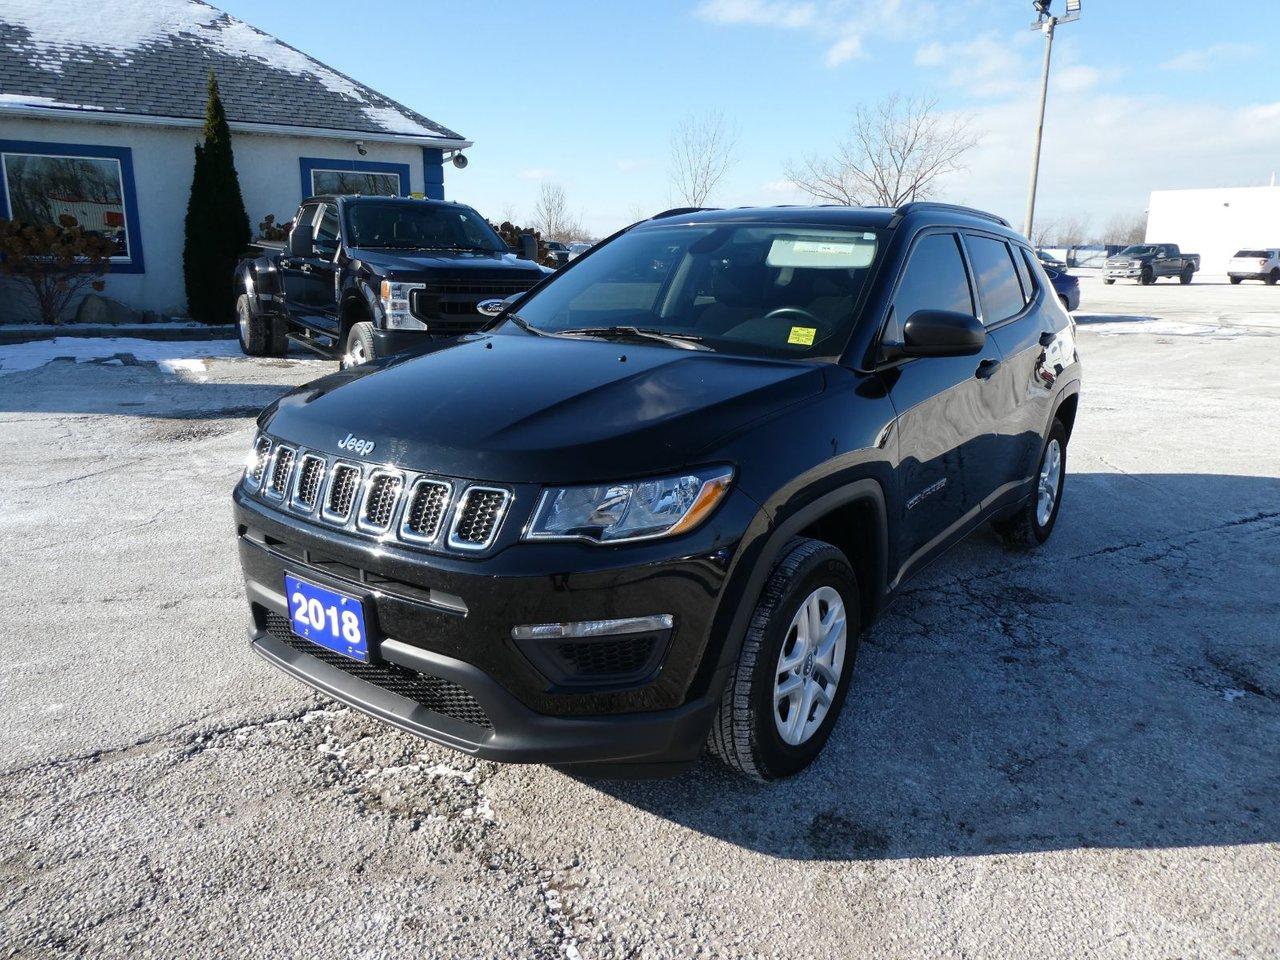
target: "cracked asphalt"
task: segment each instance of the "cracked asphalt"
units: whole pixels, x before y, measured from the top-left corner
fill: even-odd
[[[228,501],[258,409],[283,390],[329,369],[319,362],[216,359],[173,375],[151,364],[60,361],[6,374],[0,348],[0,417],[7,456],[0,491],[0,957],[678,957],[1280,957],[1280,293],[1262,286],[1105,287],[1087,278],[1079,321],[1087,378],[1057,530],[1043,550],[1009,554],[986,532],[971,538],[915,581],[864,639],[850,698],[823,758],[797,780],[763,787],[737,780],[708,761],[676,781],[587,782],[553,769],[480,763],[377,724],[278,675],[248,651]]]

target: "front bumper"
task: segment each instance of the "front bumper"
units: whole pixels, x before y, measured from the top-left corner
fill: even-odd
[[[380,358],[390,356],[394,354],[422,347],[431,343],[433,339],[427,330],[386,329],[376,328],[372,332],[375,357]]]
[[[1127,267],[1121,268],[1105,267],[1103,274],[1104,279],[1127,279],[1140,277],[1143,272],[1143,267]]]
[[[428,554],[391,543],[367,543],[267,507],[237,489],[235,508],[240,554],[251,611],[250,639],[255,651],[277,667],[341,701],[424,738],[491,760],[556,764],[622,764],[626,773],[650,768],[670,773],[699,756],[723,684],[723,670],[715,670],[721,646],[713,628],[735,543],[718,530],[745,528],[756,508],[744,495],[730,496],[709,523],[676,544],[638,544],[626,550],[600,550],[584,544],[518,544],[489,557],[461,559]],[[675,624],[657,669],[634,683],[568,687],[542,670],[510,633],[513,625],[654,615],[671,614]],[[285,572],[361,599],[365,605],[373,663],[383,677],[294,637],[288,629]],[[457,686],[456,696],[473,700],[483,712],[479,723],[470,712],[445,709],[412,693],[412,682],[423,679]]]

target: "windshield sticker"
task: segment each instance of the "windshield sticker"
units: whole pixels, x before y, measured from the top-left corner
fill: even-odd
[[[792,326],[787,343],[808,346],[813,345],[816,333],[816,328]]]
[[[810,240],[793,237],[780,237],[773,240],[767,258],[767,265],[777,268],[840,269],[857,269],[867,267],[873,260],[877,245],[874,239],[869,240],[859,237],[847,240],[835,238],[814,237]]]

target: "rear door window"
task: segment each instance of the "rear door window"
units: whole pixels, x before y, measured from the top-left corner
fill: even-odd
[[[966,234],[965,242],[968,249],[983,309],[983,322],[987,325],[998,323],[1020,313],[1026,305],[1018,275],[1008,245],[1003,241],[978,235]]]
[[[901,343],[902,327],[912,314],[922,310],[948,311],[976,315],[967,273],[956,235],[949,233],[930,234],[916,243],[895,296],[891,324],[885,335],[885,340]]]

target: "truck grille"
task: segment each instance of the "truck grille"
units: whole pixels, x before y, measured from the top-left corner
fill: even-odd
[[[438,537],[451,495],[451,486],[446,483],[428,480],[418,480],[413,488],[402,525],[401,534],[405,539],[433,542]]]
[[[440,281],[411,292],[410,307],[413,315],[427,323],[429,332],[441,336],[457,336],[477,330],[491,319],[479,313],[476,306],[481,300],[507,297],[529,290],[537,281],[535,277],[523,280],[484,280]]]
[[[293,505],[309,513],[314,510],[319,500],[325,474],[325,459],[310,453],[302,457],[294,490]]]
[[[482,487],[469,487],[457,509],[452,530],[449,537],[449,545],[458,549],[483,550],[492,542],[506,509],[509,495],[506,490]]]
[[[365,529],[375,531],[384,531],[389,527],[397,505],[403,485],[403,479],[399,474],[387,472],[379,472],[372,475],[369,481],[360,518],[360,526]]]
[[[324,512],[325,519],[344,523],[350,515],[361,478],[361,470],[352,464],[339,463],[334,468]]]
[[[266,487],[267,494],[277,499],[283,499],[287,491],[295,455],[295,451],[291,448],[283,446],[277,446]]]
[[[293,633],[288,617],[267,610],[264,616],[264,628],[271,636],[298,651],[307,654],[360,680],[418,704],[428,710],[465,723],[488,729],[493,725],[483,708],[464,687],[447,679],[417,672],[389,663],[361,663],[313,643]]]

